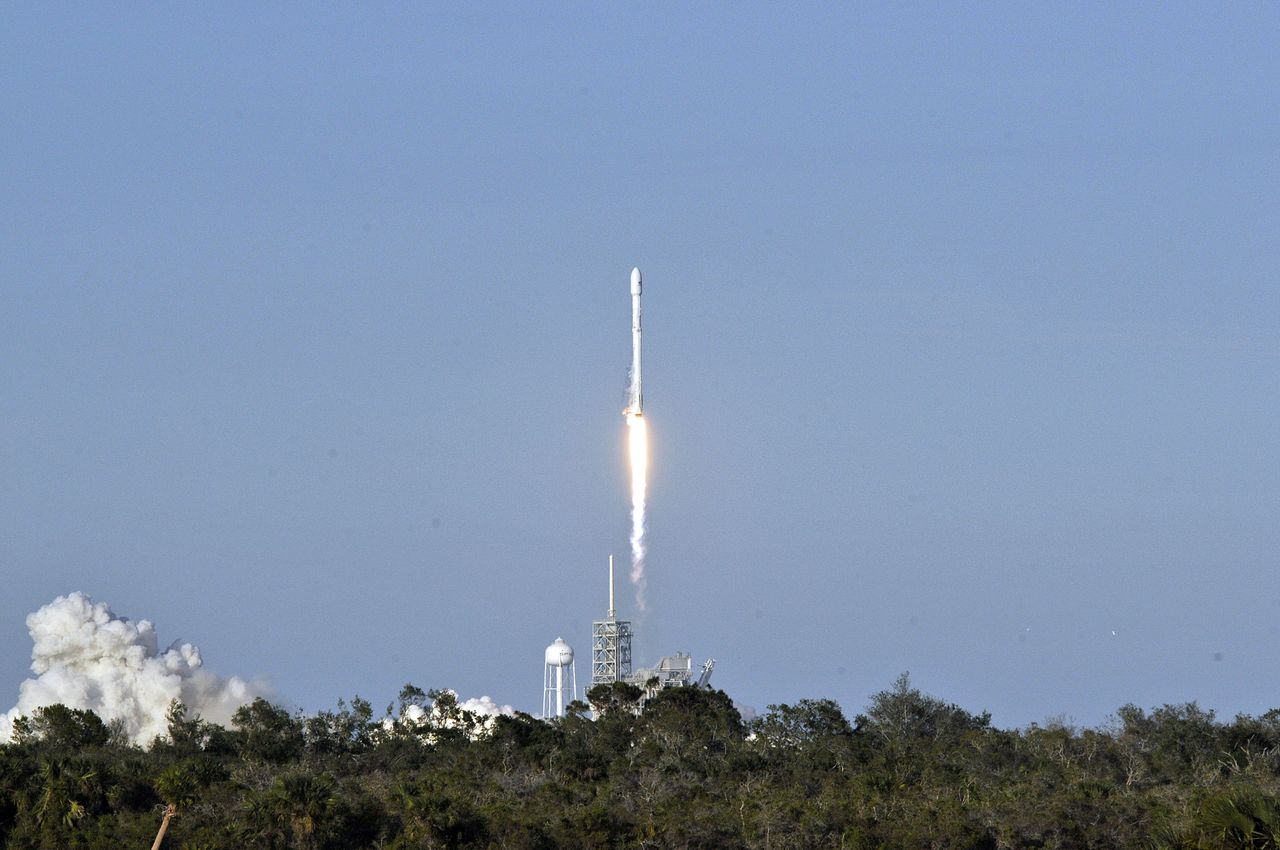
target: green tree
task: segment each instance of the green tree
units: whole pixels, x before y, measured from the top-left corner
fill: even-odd
[[[592,687],[586,693],[587,700],[598,716],[606,716],[619,712],[638,713],[644,692],[640,687],[624,682],[601,683]]]
[[[283,708],[273,705],[260,697],[236,710],[232,718],[232,725],[236,728],[240,752],[249,757],[275,764],[282,764],[298,759],[304,748],[303,723]]]
[[[901,746],[914,741],[942,741],[954,738],[965,732],[990,728],[990,713],[974,715],[957,706],[927,695],[912,686],[909,673],[905,672],[898,677],[890,688],[874,695],[866,713],[864,727],[870,733],[890,745]]]
[[[88,748],[105,746],[111,738],[111,731],[94,711],[86,709],[73,709],[61,704],[56,704],[35,709],[29,717],[18,718],[14,724],[14,739],[19,743],[41,743],[45,748],[60,751],[80,751]]]
[[[373,736],[375,729],[372,706],[368,701],[355,696],[349,705],[339,699],[337,711],[322,711],[304,721],[304,740],[307,751],[318,756],[352,756],[364,754],[373,747]]]
[[[400,820],[402,833],[392,846],[398,848],[433,847],[460,847],[480,842],[485,836],[485,821],[468,798],[470,790],[464,785],[450,782],[447,775],[437,775],[416,780],[398,782],[392,789],[391,810]]]
[[[805,699],[794,705],[770,705],[766,714],[755,719],[749,726],[755,740],[756,749],[776,762],[801,763],[810,771],[849,770],[854,764],[854,730],[835,701]]]
[[[220,725],[207,722],[198,715],[190,712],[183,702],[174,699],[167,710],[167,737],[158,737],[152,742],[151,750],[179,757],[192,757],[202,753],[231,753],[236,749],[230,733]]]

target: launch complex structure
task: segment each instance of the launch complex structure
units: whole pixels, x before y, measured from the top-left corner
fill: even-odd
[[[662,657],[656,667],[632,669],[632,638],[634,634],[631,621],[617,619],[615,606],[613,556],[609,558],[609,606],[607,616],[592,622],[592,659],[591,686],[616,682],[626,682],[642,688],[649,695],[663,688],[692,685],[707,688],[716,661],[709,657],[702,665],[695,681],[692,656],[682,652]]]
[[[632,640],[634,633],[631,621],[617,619],[615,604],[613,556],[609,558],[609,601],[607,617],[592,622],[592,686],[622,681],[637,685],[649,692],[666,687],[692,685],[707,687],[715,662],[710,658],[702,665],[700,674],[695,682],[692,657],[686,653],[664,656],[654,668],[632,669]],[[630,291],[632,304],[632,358],[627,405],[622,412],[630,426],[643,419],[641,298],[642,292],[642,276],[639,268],[633,268],[630,278]],[[633,529],[632,533],[633,565],[632,576],[643,575],[643,484],[641,489],[639,515],[635,514],[635,450],[633,444]],[[647,466],[647,445],[643,450]],[[638,561],[641,565],[638,570],[634,564]]]
[[[614,585],[614,560],[611,554],[609,560],[609,605],[606,618],[592,622],[592,685],[620,681],[631,675],[632,667],[631,647],[632,625],[629,620],[617,620],[616,615]]]
[[[654,668],[634,668],[632,650],[634,631],[631,620],[618,619],[615,603],[614,558],[609,556],[609,591],[607,616],[593,621],[590,687],[624,682],[643,689],[642,703],[664,688],[687,686],[707,688],[716,660],[708,658],[695,674],[692,656],[683,652],[662,657]],[[641,372],[641,309],[642,277],[637,267],[631,272],[632,322],[632,361],[626,408],[622,412],[628,423],[632,480],[631,579],[636,586],[638,606],[643,610],[647,477],[648,454],[646,423],[644,418]],[[569,700],[576,699],[577,690],[573,651],[561,638],[546,648],[544,659],[543,694],[543,718],[564,717],[567,691]]]

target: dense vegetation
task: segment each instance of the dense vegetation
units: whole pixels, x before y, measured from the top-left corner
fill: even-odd
[[[1280,710],[1223,723],[1193,703],[1147,710],[1124,706],[1108,728],[1079,730],[1060,724],[1001,731],[980,716],[921,693],[903,676],[850,722],[834,702],[813,699],[776,707],[745,724],[725,693],[687,688],[664,691],[639,708],[640,691],[622,684],[592,691],[599,718],[591,721],[582,702],[562,721],[546,723],[524,715],[486,719],[463,713],[449,694],[405,687],[398,708],[379,718],[362,699],[313,716],[295,715],[261,700],[239,710],[229,729],[187,717],[179,704],[170,712],[169,736],[143,751],[91,713],[54,705],[23,721],[13,742],[0,747],[0,846],[8,848],[149,848],[166,810],[174,815],[163,841],[168,848],[576,848],[628,847],[783,848],[1277,848],[1280,842]]]

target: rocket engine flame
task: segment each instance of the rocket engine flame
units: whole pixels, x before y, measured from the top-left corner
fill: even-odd
[[[636,588],[636,601],[640,611],[646,610],[645,592],[646,588],[645,568],[646,546],[646,503],[648,460],[649,456],[646,420],[642,414],[630,413],[627,417],[629,436],[629,452],[631,471],[632,524],[630,542],[632,559],[630,577]]]

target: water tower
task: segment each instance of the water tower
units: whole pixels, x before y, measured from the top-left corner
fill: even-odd
[[[562,638],[558,638],[545,650],[544,681],[544,691],[542,715],[543,719],[564,716],[566,684],[568,688],[569,701],[577,700],[576,673],[573,650]],[[566,683],[566,669],[568,673]]]

